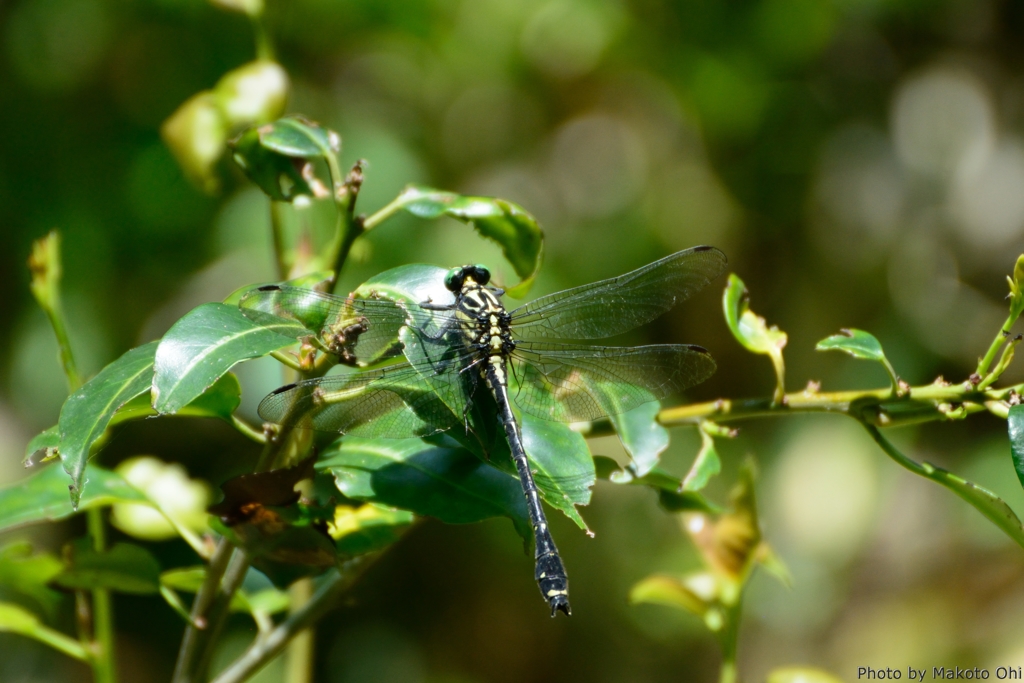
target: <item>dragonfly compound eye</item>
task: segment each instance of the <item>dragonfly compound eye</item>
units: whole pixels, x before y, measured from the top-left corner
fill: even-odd
[[[464,279],[464,269],[461,267],[450,269],[445,277],[444,282],[446,289],[453,292],[458,292],[462,287]]]
[[[471,275],[476,282],[481,285],[486,285],[490,279],[490,271],[485,265],[477,264],[468,268]]]

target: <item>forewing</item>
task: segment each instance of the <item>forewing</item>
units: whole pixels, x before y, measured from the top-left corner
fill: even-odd
[[[716,248],[702,246],[681,251],[624,275],[545,296],[512,311],[512,331],[519,339],[593,339],[609,337],[625,332],[654,319],[705,286],[723,271],[727,262],[725,255]]]
[[[375,371],[365,371],[301,381],[281,388],[266,397],[259,405],[258,412],[263,419],[275,423],[326,432],[335,432],[365,437],[392,438],[423,436],[450,429],[458,423],[452,412],[423,381],[418,370],[407,362]]]
[[[512,357],[513,372],[519,387],[510,390],[516,403],[524,412],[545,419],[563,422],[581,422],[597,420],[611,414],[627,412],[640,405],[680,392],[705,380],[714,372],[716,366],[710,354],[702,347],[689,345],[656,345],[636,347],[607,347],[520,342]]]

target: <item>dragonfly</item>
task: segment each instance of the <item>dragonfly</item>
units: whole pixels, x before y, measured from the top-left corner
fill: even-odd
[[[567,574],[547,522],[514,409],[538,418],[569,423],[591,422],[676,394],[707,379],[717,368],[706,348],[688,344],[662,344],[632,347],[600,346],[572,342],[613,337],[653,320],[707,285],[726,268],[726,256],[715,247],[700,246],[681,251],[623,275],[547,295],[509,311],[502,303],[503,290],[491,284],[491,272],[483,265],[467,265],[448,270],[443,280],[451,301],[396,301],[380,297],[342,297],[298,287],[271,285],[248,291],[239,302],[242,313],[256,322],[296,321],[307,334],[308,341],[343,364],[356,366],[404,357],[404,363],[299,381],[277,389],[260,402],[258,413],[266,421],[292,427],[372,438],[405,438],[461,429],[472,432],[471,412],[485,396],[492,400],[521,484],[534,537],[535,579],[552,613],[571,614]]]

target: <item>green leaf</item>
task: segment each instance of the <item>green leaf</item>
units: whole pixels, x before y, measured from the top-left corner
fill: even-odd
[[[843,683],[842,679],[824,670],[807,666],[788,666],[774,669],[767,674],[766,683]]]
[[[334,521],[328,525],[328,532],[335,540],[339,555],[345,558],[350,558],[380,550],[396,542],[412,523],[414,518],[411,512],[368,503],[357,508],[340,504],[335,508]]]
[[[0,585],[30,598],[48,614],[53,616],[61,595],[47,586],[48,582],[62,570],[61,561],[49,553],[32,554],[32,545],[26,541],[16,541],[0,549]]]
[[[844,328],[840,334],[833,335],[817,343],[816,350],[837,350],[847,353],[856,358],[884,362],[885,356],[881,344],[875,337],[866,331],[850,328]]]
[[[656,467],[642,477],[635,477],[629,470],[621,469],[614,459],[603,456],[594,456],[593,459],[598,477],[613,483],[645,486],[659,492],[659,505],[671,512],[696,511],[714,513],[721,509],[709,501],[701,494],[695,491],[683,491],[681,480]]]
[[[289,604],[288,594],[269,586],[253,593],[244,586],[233,595],[229,609],[234,612],[250,612],[259,611],[270,614],[286,610]],[[159,581],[162,587],[187,593],[197,593],[206,578],[206,566],[195,566],[168,570],[160,574]],[[250,583],[250,578],[253,574],[260,575],[250,568],[246,577],[246,584]],[[264,577],[263,582],[268,583]]]
[[[418,304],[427,301],[440,305],[452,304],[455,300],[453,294],[444,287],[444,280],[447,270],[436,266],[421,264],[407,264],[380,273],[364,282],[353,292],[354,296],[361,298],[381,298],[391,301],[413,303]]]
[[[15,633],[35,639],[48,645],[69,656],[83,661],[87,661],[91,658],[81,643],[55,630],[46,627],[35,614],[15,604],[0,602],[0,632],[8,632]]]
[[[72,542],[66,568],[53,581],[56,585],[75,590],[108,589],[124,593],[139,594],[158,593],[160,586],[160,566],[154,556],[141,546],[125,543],[117,543],[106,551],[98,552],[94,549],[90,538],[82,538]]]
[[[221,377],[209,388],[183,408],[173,414],[177,416],[188,417],[205,417],[218,418],[231,423],[233,414],[241,400],[241,388],[236,376],[230,372]],[[126,421],[161,415],[152,406],[152,397],[150,393],[145,393],[126,403],[113,417],[108,426],[114,426]]]
[[[687,491],[700,491],[705,487],[710,479],[721,471],[721,463],[712,436],[702,429],[700,431],[702,443],[701,447],[688,473],[683,481],[682,490]]]
[[[1020,483],[1024,488],[1024,405],[1017,405],[1010,407],[1007,420],[1011,451],[1011,456],[1016,474]]]
[[[564,423],[544,420],[528,414],[519,415],[523,445],[531,465],[535,481],[543,499],[549,504],[562,512],[584,530],[589,529],[576,509],[576,505],[587,505],[590,501],[592,487],[596,481],[596,473],[593,460],[584,437]]]
[[[840,334],[833,335],[817,343],[816,350],[836,350],[844,352],[856,358],[869,360],[881,363],[889,375],[895,390],[899,391],[899,381],[892,366],[886,357],[879,341],[871,334],[865,331],[852,328],[843,328]]]
[[[55,521],[69,517],[77,512],[67,497],[68,485],[67,476],[59,466],[45,466],[39,471],[23,480],[0,489],[0,532],[40,521]],[[149,504],[145,496],[125,481],[120,475],[93,465],[89,470],[89,486],[79,501],[78,511],[124,502]]]
[[[1000,498],[992,492],[960,477],[948,471],[925,462],[920,465],[925,476],[948,488],[973,506],[1017,543],[1024,548],[1024,528],[1014,511]]]
[[[395,201],[401,208],[421,218],[432,219],[448,216],[470,224],[484,237],[497,243],[521,280],[517,285],[507,288],[508,295],[521,299],[530,290],[541,263],[543,248],[543,234],[535,218],[518,205],[505,200],[494,198],[466,196],[411,184],[399,196]]]
[[[62,408],[58,424],[60,436],[60,456],[65,470],[72,479],[70,490],[72,502],[77,508],[83,492],[86,463],[93,443],[102,436],[110,420],[121,406],[151,388],[154,357],[157,351],[157,341],[130,350],[108,365],[66,400]]]
[[[54,425],[36,436],[27,444],[23,461],[24,467],[31,467],[56,457],[58,457],[58,447],[60,443],[60,437],[58,425]]]
[[[333,474],[338,488],[345,496],[436,518],[446,523],[459,524],[472,523],[499,516],[509,517],[523,538],[531,538],[524,497],[516,479],[494,468],[462,448],[431,443],[423,439],[367,439],[345,437],[328,448],[321,456],[316,466]]]
[[[660,455],[669,445],[669,432],[656,421],[661,407],[659,401],[653,400],[627,412],[610,412],[610,419],[623,446],[632,459],[632,468],[636,476],[644,476],[658,464]],[[610,406],[615,406],[621,394],[608,385],[601,385],[606,400]]]
[[[742,280],[734,273],[729,275],[728,283],[723,295],[723,307],[727,325],[735,338],[751,352],[770,356],[775,371],[777,383],[774,399],[775,404],[781,403],[784,397],[784,361],[782,351],[788,340],[786,333],[773,326],[769,328],[764,318],[756,315],[750,310],[748,293]]]
[[[176,322],[163,338],[156,349],[153,383],[153,407],[161,414],[176,413],[202,394],[238,362],[263,356],[294,343],[300,325],[282,320],[277,326],[258,325],[244,316],[237,307],[219,303],[209,303],[197,307]]]
[[[634,585],[630,591],[629,600],[631,604],[647,603],[667,606],[689,612],[703,619],[709,630],[717,633],[725,623],[725,615],[719,603],[722,588],[718,577],[711,572],[696,572],[682,577],[655,575],[646,578]]]
[[[273,201],[293,202],[299,196],[321,198],[331,195],[323,183],[315,177],[310,159],[324,158],[337,152],[341,143],[337,134],[323,128],[314,122],[298,116],[290,116],[246,131],[228,143],[233,151],[233,158],[249,178],[261,188]],[[341,178],[334,178],[335,182],[340,182]]]
[[[723,298],[723,304],[727,324],[736,339],[746,348],[754,353],[770,355],[780,354],[787,341],[787,335],[774,326],[769,328],[763,318],[749,310],[749,295],[743,282],[736,274],[730,274]]]

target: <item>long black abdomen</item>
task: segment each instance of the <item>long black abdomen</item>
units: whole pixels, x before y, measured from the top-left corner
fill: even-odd
[[[568,579],[561,559],[549,530],[547,521],[522,443],[519,429],[509,405],[503,359],[499,368],[489,361],[486,370],[486,378],[495,398],[511,451],[524,492],[535,540],[535,576],[542,595],[550,604],[552,617],[558,610],[571,615],[568,597]]]

